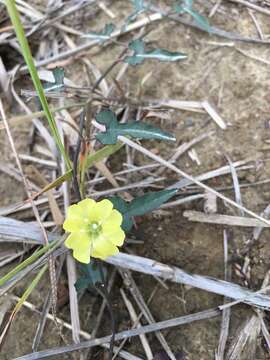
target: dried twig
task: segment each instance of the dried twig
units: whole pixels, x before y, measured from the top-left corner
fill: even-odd
[[[183,216],[188,218],[188,220],[198,222],[208,223],[215,224],[232,226],[249,227],[268,227],[270,226],[266,224],[259,220],[252,218],[233,216],[218,214],[207,214],[203,212],[195,211],[184,211]]]
[[[251,43],[270,44],[270,41],[254,38],[244,37],[240,35],[222,30],[213,26],[211,26],[211,34],[221,37],[236,41],[246,42]],[[174,15],[169,15],[169,9],[164,11],[160,9],[160,8],[156,6],[152,6],[149,2],[145,2],[145,6],[149,7],[152,10],[158,12],[169,19],[182,24],[199,30],[203,32],[207,32],[207,30],[206,30],[199,25],[194,21],[191,21],[187,20],[180,16]],[[239,1],[237,0],[231,0],[234,1]],[[241,1],[243,0],[238,0]]]
[[[231,309],[229,308],[224,310],[223,309],[222,315],[221,326],[221,330],[220,334],[219,343],[215,359],[218,360],[223,360],[224,358],[225,350],[229,332]],[[225,267],[224,276],[225,281],[231,281],[231,267],[229,267],[228,260],[228,239],[226,230],[225,229],[223,234],[224,240],[224,263]],[[225,297],[224,301],[226,302],[227,300]]]
[[[122,358],[128,360],[142,360],[142,359],[136,356],[135,356],[124,350],[120,350],[116,345],[114,348],[115,353],[117,351]],[[57,317],[56,316],[56,320],[59,326],[63,327],[71,331],[72,331],[72,325],[69,323]],[[31,303],[27,301],[25,301],[23,305],[30,310],[36,313],[41,315],[41,314],[37,307]],[[92,338],[91,334],[87,333],[86,331],[80,330],[80,336],[85,339],[88,340],[92,339]],[[54,320],[53,316],[50,313],[46,314],[46,319],[53,320]],[[10,299],[17,301],[20,299],[16,296],[12,295]],[[101,344],[101,346],[107,349],[109,345],[107,344]]]
[[[215,309],[211,309],[205,311],[164,321],[159,322],[131,330],[124,331],[116,334],[115,339],[117,341],[123,339],[127,337],[132,337],[168,328],[182,325],[201,320],[208,319],[219,316],[221,311]],[[36,360],[50,357],[70,352],[88,348],[104,344],[110,341],[111,336],[105,336],[107,337],[99,338],[95,339],[68,346],[60,347],[29,354],[15,359],[13,360]]]
[[[35,64],[37,68],[48,65],[48,64],[52,64],[59,61],[79,54],[93,47],[101,44],[99,40],[95,40],[79,46],[74,49],[63,52],[50,58],[39,61]],[[137,21],[125,27],[124,32],[122,28],[115,31],[111,34],[111,39],[117,38],[119,36],[138,29],[146,25],[161,19],[162,15],[159,13],[155,13]],[[20,73],[27,73],[29,69],[25,66],[20,68]]]
[[[216,279],[198,275],[193,275],[186,272],[181,269],[157,262],[153,260],[133,255],[123,254],[125,253],[119,253],[119,254],[106,259],[106,262],[116,266],[140,272],[165,279],[167,279],[177,283],[181,283],[208,291],[235,299],[236,301],[225,306],[221,306],[221,310],[226,307],[235,305],[236,303],[243,302],[255,306],[267,309],[270,309],[270,297],[261,294],[262,291],[256,293],[249,290],[236,284]],[[12,231],[10,228],[8,232],[3,229],[1,234],[2,238],[12,239]],[[29,233],[29,237],[34,237],[30,229]],[[16,231],[17,237],[19,237],[18,231]]]
[[[264,308],[270,310],[270,297],[249,290],[236,284],[213,278],[204,277],[204,276],[190,274],[179,268],[156,262],[156,261],[138,256],[119,253],[118,255],[107,258],[105,261],[113,265],[155,276],[175,282],[184,284],[228,297],[229,298],[238,299],[237,301]],[[221,306],[222,310],[225,306]]]
[[[238,204],[234,201],[211,188],[195,178],[189,175],[172,164],[164,160],[164,159],[141,146],[129,139],[123,136],[119,136],[118,139],[124,143],[130,146],[149,157],[170,169],[186,179],[194,183],[199,186],[205,190],[210,192],[214,194],[219,198],[238,209],[243,211],[249,215],[259,220],[268,225],[270,225],[270,221],[267,220],[258,215],[257,214]]]
[[[30,191],[30,187],[27,179],[24,174],[24,173],[19,157],[17,153],[14,141],[8,124],[2,103],[0,98],[0,112],[3,121],[5,125],[8,138],[19,170],[23,180],[26,193],[30,201],[33,212],[41,230],[43,237],[44,244],[47,245],[49,244],[49,240],[45,229],[42,223],[37,207],[32,199],[32,195]],[[49,255],[48,261],[52,292],[52,308],[54,316],[56,316],[57,293],[56,282],[55,266],[53,258]]]
[[[125,270],[124,269],[119,271],[123,279],[126,286],[129,290],[141,311],[144,316],[150,325],[151,324],[155,323],[155,320],[142,295],[139,289],[130,272],[131,271]],[[155,334],[162,347],[163,347],[168,356],[170,360],[176,360],[176,359],[169,346],[162,333],[158,331],[159,332],[155,332]]]
[[[141,328],[142,326],[140,322],[141,321],[137,321],[138,317],[133,306],[131,302],[128,298],[124,290],[120,288],[120,292],[124,302],[127,308],[131,318],[132,322],[135,323],[136,321],[136,326],[137,328]],[[152,360],[153,358],[153,354],[150,346],[146,336],[145,334],[140,334],[139,336],[140,340],[145,352],[146,357],[148,360]]]
[[[228,0],[231,2],[248,7],[249,8],[266,15],[270,15],[270,10],[268,10],[265,8],[250,2],[245,0]]]

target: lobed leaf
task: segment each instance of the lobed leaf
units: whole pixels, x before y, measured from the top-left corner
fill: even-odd
[[[210,33],[212,32],[211,26],[209,24],[206,18],[193,9],[193,1],[191,0],[184,0],[179,3],[179,2],[174,5],[174,11],[179,14],[187,13],[191,15],[197,24],[203,29]]]
[[[125,232],[126,234],[132,228],[133,224],[132,218],[129,216],[128,211],[129,207],[129,203],[123,200],[121,197],[117,196],[114,196],[109,198],[109,199],[113,204],[114,208],[118,210],[122,215],[123,217],[123,221],[121,225],[122,228]]]
[[[128,203],[118,196],[111,197],[110,200],[113,204],[116,209],[122,214],[123,218],[123,222],[121,226],[124,231],[127,232],[131,229],[133,224],[132,217],[135,216],[141,216],[158,208],[172,197],[177,193],[178,189],[172,189],[170,190],[163,190],[155,192],[150,192],[142,196],[135,199]]]
[[[156,59],[160,61],[174,62],[177,61],[182,60],[187,58],[187,55],[179,52],[171,52],[167,50],[163,49],[156,49],[149,51],[145,51],[145,49],[143,41],[138,39],[133,41],[129,44],[129,49],[134,51],[134,55],[124,57],[124,62],[125,62],[131,65],[136,65],[140,64],[146,59]]]
[[[87,34],[83,35],[83,37],[91,38],[103,41],[110,39],[110,38],[112,34],[115,29],[115,25],[111,23],[107,24],[106,24],[104,29],[100,32],[91,32]]]
[[[189,8],[184,7],[184,11],[190,14],[194,19],[197,24],[203,29],[210,33],[211,33],[211,25],[210,27],[209,23],[205,17],[201,15],[197,12]]]
[[[62,68],[58,68],[58,67],[53,69],[54,83],[48,82],[44,84],[44,88],[45,92],[53,91],[57,91],[60,92],[64,87],[64,69]]]
[[[139,55],[136,56],[141,56],[145,58],[157,59],[161,61],[173,62],[185,59],[187,58],[187,55],[183,53],[177,52],[171,52],[167,50],[163,49],[156,49],[151,51],[150,51],[142,55],[137,54]]]
[[[78,292],[89,287],[92,287],[98,283],[102,284],[103,280],[102,275],[94,259],[92,259],[89,264],[79,264],[79,269],[82,274],[82,276],[78,278],[78,279],[75,284],[76,291]],[[106,268],[103,268],[104,276],[106,277],[107,275]]]
[[[131,22],[135,20],[139,14],[143,13],[147,8],[144,4],[144,0],[132,0],[132,1],[134,8],[134,13],[133,11],[131,15],[129,15],[125,22],[126,26],[127,25]]]
[[[155,192],[150,192],[140,197],[134,199],[129,205],[129,207],[128,212],[129,216],[140,216],[152,211],[158,208],[172,197],[178,192],[178,189],[172,189],[168,190],[163,190]]]
[[[97,134],[96,137],[102,144],[116,144],[118,136],[122,135],[125,136],[129,136],[133,138],[146,139],[155,139],[171,141],[175,141],[175,137],[171,134],[153,126],[149,124],[141,122],[129,122],[122,124],[118,122],[115,114],[110,110],[103,110],[96,115],[96,121],[106,126],[106,131]]]

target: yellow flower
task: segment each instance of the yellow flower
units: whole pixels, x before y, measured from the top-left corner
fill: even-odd
[[[89,264],[91,256],[96,258],[105,259],[110,256],[118,253],[119,251],[117,246],[122,246],[124,241],[125,235],[124,231],[121,229],[122,217],[121,213],[114,209],[112,202],[106,199],[99,202],[97,202],[91,199],[84,199],[78,203],[70,206],[68,210],[67,218],[62,226],[66,231],[71,233],[65,241],[65,245],[69,248],[73,250],[73,256],[80,262]]]

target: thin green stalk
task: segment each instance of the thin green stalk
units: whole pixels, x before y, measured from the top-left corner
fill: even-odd
[[[11,124],[9,125],[15,125],[14,123],[20,122],[23,121],[31,120],[34,118],[42,117],[45,116],[45,112],[42,110],[43,111],[34,112],[30,114],[22,115],[18,115],[11,118],[7,121]],[[81,107],[85,106],[86,103],[85,102],[81,102],[79,103],[67,104],[67,105],[60,107],[50,109],[51,113],[55,113],[59,112],[63,110],[72,108]],[[4,126],[0,126],[0,130],[4,129]]]
[[[119,150],[123,147],[123,143],[119,142],[115,143],[117,144],[111,145],[107,145],[102,148],[94,153],[89,155],[88,156],[86,160],[85,169],[85,171],[91,167],[96,162],[102,161],[103,160],[113,154]]]
[[[27,288],[21,297],[18,301],[12,313],[14,317],[16,314],[20,309],[23,304],[27,299],[28,297],[37,285],[48,268],[48,266],[46,263],[40,270],[36,276]]]
[[[119,150],[124,146],[121,142],[117,142],[116,144],[112,145],[107,145],[93,153],[84,158],[80,163],[80,190],[82,195],[84,195],[84,183],[86,172],[89,168],[93,166],[95,162],[98,162],[103,160]]]
[[[17,38],[21,47],[24,58],[28,68],[38,96],[47,119],[54,138],[59,150],[63,157],[67,167],[67,169],[71,169],[71,163],[69,158],[66,153],[59,134],[56,124],[55,120],[51,112],[40,80],[33,59],[29,45],[21,22],[19,13],[17,9],[16,4],[14,0],[5,0],[5,4],[16,33]]]
[[[48,267],[47,263],[41,269],[27,288],[21,297],[16,304],[11,314],[10,315],[8,320],[2,332],[1,331],[0,341],[0,345],[2,344],[6,336],[11,324],[19,310],[20,310],[24,303],[27,299],[31,293],[38,284]]]
[[[1,278],[0,279],[0,286],[2,286],[9,280],[13,277],[20,271],[22,270],[27,266],[31,264],[42,255],[48,251],[48,250],[52,249],[57,246],[58,246],[59,242],[59,240],[56,240],[36,251],[29,257],[26,259],[21,263],[14,268],[8,273]]]

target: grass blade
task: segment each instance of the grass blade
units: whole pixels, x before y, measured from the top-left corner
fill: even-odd
[[[29,71],[41,104],[44,111],[57,146],[65,161],[67,168],[71,170],[71,164],[68,156],[66,153],[59,134],[56,124],[55,120],[51,112],[40,80],[36,69],[28,42],[21,22],[19,13],[17,9],[16,4],[14,0],[5,0],[5,4],[15,31],[19,44],[20,44],[23,55]]]
[[[47,263],[46,265],[44,265],[30,284],[25,291],[22,296],[18,301],[13,310],[1,334],[0,339],[0,344],[1,346],[7,334],[9,328],[16,315],[19,311],[28,297],[37,285],[48,267]]]

